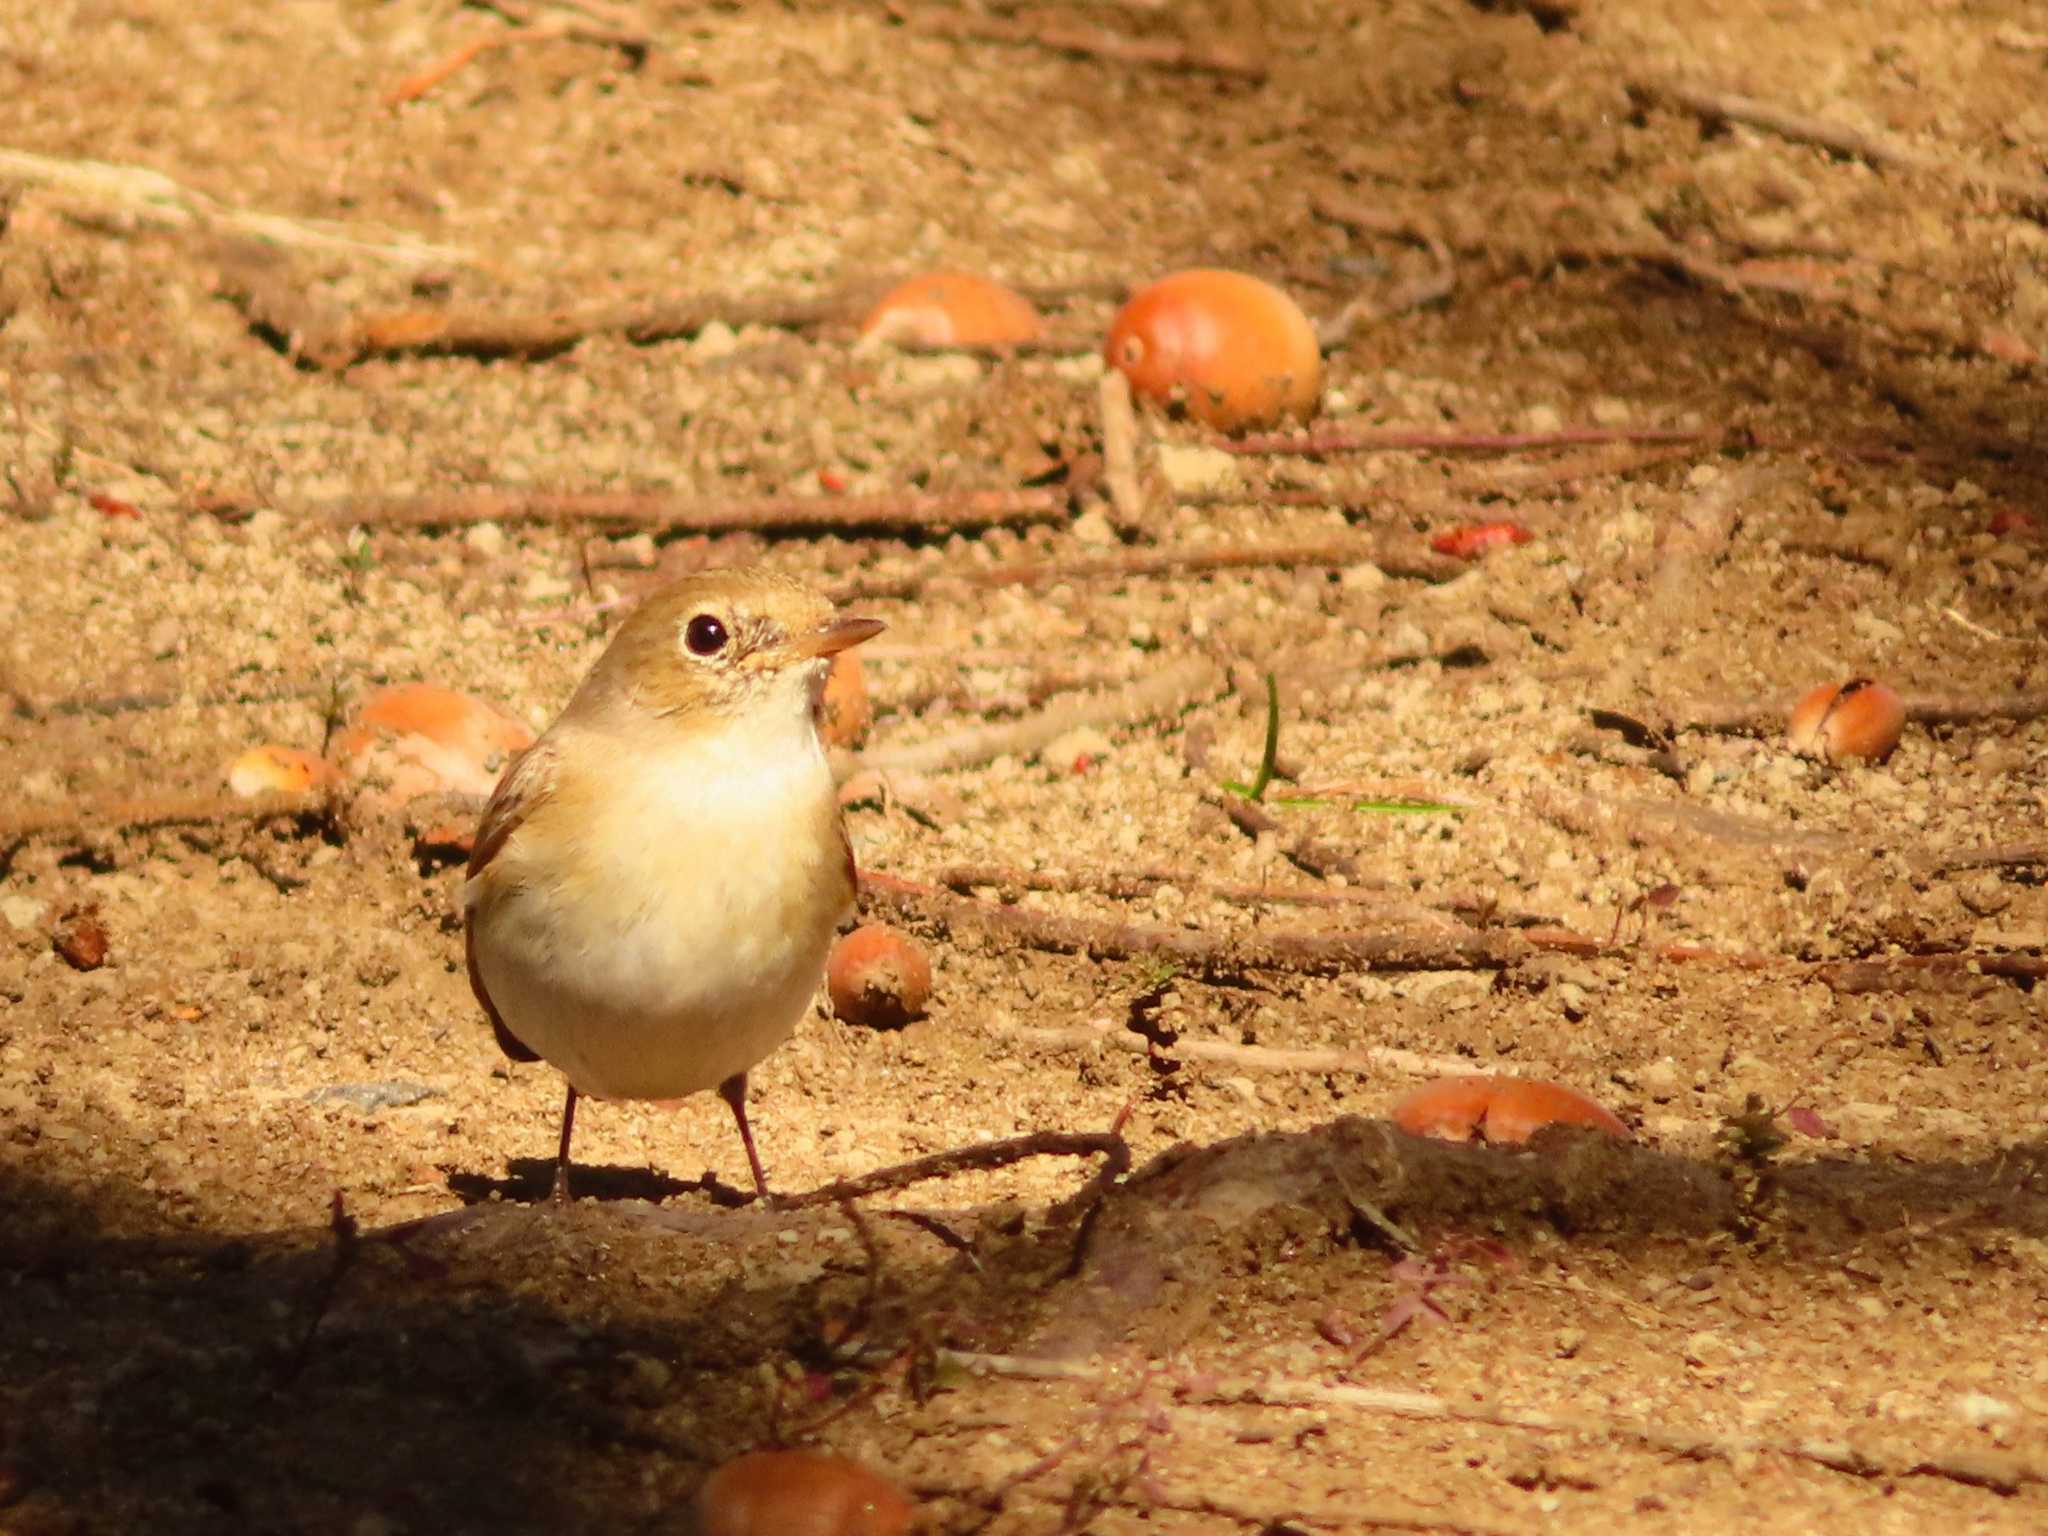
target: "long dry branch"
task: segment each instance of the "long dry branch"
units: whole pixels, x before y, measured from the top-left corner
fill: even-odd
[[[1219,693],[1227,682],[1222,668],[1206,658],[1194,658],[1162,667],[1151,676],[1116,691],[1057,703],[1029,717],[971,727],[916,744],[871,748],[852,759],[851,771],[917,774],[975,765],[1003,755],[1029,756],[1068,731],[1126,724],[1177,712]]]
[[[477,265],[478,257],[463,248],[426,242],[401,231],[235,209],[152,168],[91,160],[65,159],[0,147],[0,181],[47,188],[74,204],[98,212],[118,212],[164,229],[196,228],[243,237],[278,246],[329,250],[410,267],[438,264]]]
[[[480,523],[583,523],[667,531],[716,532],[777,529],[964,528],[1059,521],[1067,514],[1064,496],[1050,490],[1026,489],[832,496],[713,497],[667,492],[564,492],[515,488],[486,488],[404,497],[355,496],[308,504],[303,510],[339,526],[418,528],[451,527]]]
[[[1917,149],[1882,136],[1750,96],[1678,82],[1637,78],[1626,82],[1629,93],[1638,103],[1671,105],[1710,122],[1727,121],[1760,128],[1792,141],[1809,144],[1880,167],[1895,167],[1930,173],[1950,182],[1984,188],[2020,212],[2036,218],[2048,213],[2048,182],[1998,171],[1952,154]]]
[[[1340,1073],[1370,1074],[1378,1069],[1423,1077],[1469,1075],[1478,1070],[1471,1059],[1385,1047],[1307,1049],[1235,1044],[1225,1041],[1194,1040],[1184,1036],[1159,1049],[1162,1055],[1254,1071],[1319,1074]],[[1108,1048],[1139,1056],[1150,1056],[1153,1046],[1142,1036],[1105,1020],[1076,1026],[1050,1027],[998,1024],[992,1028],[1000,1037],[1057,1049]]]
[[[1259,48],[1224,40],[1202,41],[1132,36],[1088,23],[1076,16],[1041,13],[1013,20],[993,15],[942,12],[930,7],[913,8],[897,0],[887,0],[887,10],[899,23],[919,32],[968,40],[1033,45],[1052,50],[1159,69],[1224,75],[1258,82],[1266,76],[1266,65]]]
[[[1433,1421],[1474,1423],[1538,1433],[1569,1434],[1599,1440],[1627,1440],[1660,1451],[1692,1459],[1777,1455],[1869,1479],[1927,1476],[2007,1491],[2048,1482],[2048,1463],[2027,1453],[1957,1448],[1886,1455],[1846,1441],[1814,1438],[1785,1439],[1670,1429],[1657,1424],[1521,1408],[1498,1400],[1466,1404],[1436,1394],[1320,1381],[1276,1374],[1237,1377],[1189,1372],[1172,1374],[1160,1383],[1179,1401],[1344,1411]],[[1102,1363],[940,1350],[941,1362],[972,1375],[1103,1387],[1127,1382],[1128,1374]]]
[[[1718,260],[1652,235],[1626,234],[1603,238],[1564,233],[1551,240],[1502,239],[1493,232],[1508,221],[1472,216],[1461,220],[1455,231],[1439,227],[1438,220],[1389,210],[1337,192],[1325,191],[1315,197],[1316,212],[1336,223],[1425,245],[1447,242],[1463,255],[1485,257],[1520,268],[1543,268],[1563,262],[1644,267],[1739,298],[1771,293],[1823,308],[1841,310],[1888,331],[1935,345],[1957,354],[1987,356],[2005,363],[2039,364],[2039,351],[2006,332],[1954,322],[1930,311],[1889,307],[1855,294],[1828,290],[1792,274]],[[1897,456],[1890,448],[1857,449],[1834,445],[1832,452],[1883,459]]]
[[[1312,459],[1340,453],[1381,451],[1515,453],[1554,448],[1627,444],[1700,444],[1718,439],[1722,433],[1695,429],[1573,427],[1541,432],[1491,432],[1396,428],[1346,430],[1334,429],[1255,434],[1232,439],[1218,439],[1215,446],[1240,455],[1282,454]]]
[[[976,569],[923,572],[904,578],[856,579],[836,594],[841,601],[914,597],[936,585],[951,582],[973,588],[1040,587],[1078,581],[1118,580],[1260,568],[1377,566],[1387,576],[1442,584],[1470,571],[1470,563],[1433,554],[1413,535],[1368,534],[1340,540],[1183,548],[1132,549],[1096,557],[1067,560],[1023,562]],[[1323,505],[1331,499],[1310,493],[1310,504]]]
[[[298,793],[273,793],[249,798],[215,794],[171,794],[73,802],[65,804],[0,810],[0,852],[30,838],[90,836],[169,825],[215,824],[232,821],[260,821],[282,816],[325,814],[333,802],[330,794],[323,790]]]
[[[1257,970],[1321,974],[1374,970],[1474,970],[1510,967],[1553,945],[1538,930],[1535,935],[1504,930],[1311,932],[1268,929],[1245,933],[1221,934],[1178,927],[1070,916],[980,901],[874,871],[860,872],[860,895],[865,904],[931,922],[955,939],[968,938],[1108,960],[1146,959],[1171,961],[1206,975],[1235,975]]]
[[[2048,691],[2003,695],[1908,694],[1902,698],[1907,720],[1921,725],[1966,725],[1997,721],[2030,721],[2048,717]],[[1772,736],[1784,732],[1794,700],[1776,701],[1703,701],[1666,713],[1671,729],[1735,735]]]
[[[1449,914],[1465,920],[1483,918],[1505,926],[1545,926],[1555,924],[1556,918],[1502,909],[1494,899],[1471,891],[1449,893],[1430,903],[1414,899],[1406,882],[1362,877],[1348,887],[1307,889],[1213,880],[1186,869],[1021,870],[1005,866],[960,863],[938,870],[931,883],[966,893],[977,887],[997,889],[1096,893],[1120,899],[1146,898],[1168,885],[1187,893],[1245,906],[1288,905],[1344,910],[1369,909],[1438,915]]]
[[[1116,1132],[1075,1132],[1037,1131],[1001,1140],[954,1148],[824,1185],[798,1194],[773,1197],[775,1207],[783,1210],[839,1203],[905,1188],[917,1183],[970,1172],[995,1170],[1038,1156],[1102,1156],[1105,1160],[1098,1177],[1105,1185],[1127,1172],[1131,1161],[1129,1147]]]

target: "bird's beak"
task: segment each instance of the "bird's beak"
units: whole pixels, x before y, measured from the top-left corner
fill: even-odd
[[[799,637],[795,642],[798,652],[807,657],[829,657],[867,641],[884,630],[886,626],[882,621],[863,617],[841,617],[828,622],[809,634]]]

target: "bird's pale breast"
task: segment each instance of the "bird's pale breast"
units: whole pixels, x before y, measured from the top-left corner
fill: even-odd
[[[807,721],[779,713],[753,727],[626,754],[612,753],[596,793],[577,793],[578,774],[566,773],[554,800],[514,833],[471,895],[481,974],[507,1028],[585,1092],[607,1097],[673,1098],[708,1088],[756,1063],[790,1035],[814,995],[832,933],[851,899],[831,773]],[[593,744],[564,739],[559,746],[569,761]]]

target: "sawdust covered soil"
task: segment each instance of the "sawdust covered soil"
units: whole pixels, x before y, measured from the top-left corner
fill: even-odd
[[[2048,40],[2026,4],[1707,8],[1669,3],[1089,5],[1056,15],[843,4],[501,6],[132,2],[0,19],[0,690],[0,1527],[10,1531],[673,1530],[709,1466],[764,1443],[835,1449],[898,1480],[943,1531],[1685,1530],[2034,1531],[2048,1524],[2048,1053],[2044,1047],[2048,694],[2048,236],[2041,224]],[[849,810],[862,867],[910,884],[873,897],[935,960],[930,1016],[891,1033],[814,1017],[756,1075],[755,1120],[776,1183],[794,1192],[961,1145],[1121,1126],[1133,1167],[1105,1185],[1098,1157],[1042,1156],[834,1206],[731,1208],[743,1168],[722,1105],[591,1105],[578,1128],[579,1204],[544,1205],[560,1080],[499,1058],[465,987],[449,806],[262,817],[137,815],[137,802],[214,795],[227,760],[264,740],[313,748],[377,684],[428,678],[547,721],[638,594],[690,568],[755,558],[812,578],[890,623],[868,658],[878,779]],[[1186,421],[1141,419],[1136,499],[1105,500],[1095,338],[1130,285],[1191,263],[1252,269],[1297,293],[1329,342],[1323,431],[1523,436],[1491,449],[1231,454]],[[992,272],[1041,298],[1051,341],[1011,357],[856,349],[861,299],[936,264]],[[1525,1149],[1421,1143],[1386,1123],[1399,1097],[1443,1066],[1559,1079],[1619,1112],[1631,1142],[1549,1131]],[[1830,767],[1788,754],[1777,722],[1808,686],[1881,676],[1909,701],[1904,740],[1882,765]],[[481,488],[687,497],[699,524],[659,532],[568,515],[466,523],[445,498]],[[900,767],[926,744],[1114,697],[1172,674],[1171,698],[941,766]],[[702,511],[792,496],[896,497],[892,528],[706,527]],[[1506,518],[1534,536],[1465,566],[1430,550],[1438,531]],[[1260,762],[1273,674],[1281,777],[1256,817],[1220,789]],[[1398,939],[1401,963],[1301,959],[1331,935]],[[1030,492],[996,527],[947,524],[972,491]],[[389,520],[418,497],[444,498],[438,526]]]

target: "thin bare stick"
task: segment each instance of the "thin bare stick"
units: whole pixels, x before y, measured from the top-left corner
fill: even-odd
[[[1138,464],[1139,429],[1127,379],[1118,368],[1104,370],[1098,392],[1102,431],[1104,466],[1103,476],[1119,530],[1127,534],[1144,531],[1151,521]]]
[[[656,39],[641,19],[627,6],[602,4],[597,0],[551,0],[551,9],[519,0],[479,0],[481,6],[526,29],[549,29],[573,40],[620,49],[636,62],[655,47]]]
[[[1205,797],[1222,811],[1239,830],[1255,841],[1262,836],[1270,836],[1285,858],[1298,869],[1319,879],[1328,879],[1335,875],[1354,881],[1363,878],[1356,861],[1350,854],[1308,834],[1292,835],[1280,821],[1258,805],[1240,796],[1217,792]]]
[[[668,492],[558,492],[512,488],[485,488],[406,497],[359,496],[308,504],[301,510],[341,526],[416,528],[454,527],[477,523],[582,523],[650,529],[712,532],[773,529],[959,528],[1058,521],[1067,514],[1063,496],[1048,490],[978,490],[850,496],[705,497]]]
[[[966,40],[1024,44],[1147,67],[1231,76],[1256,81],[1264,79],[1267,67],[1257,47],[1220,40],[1208,42],[1128,36],[1075,19],[1044,13],[1017,20],[985,15],[967,15],[912,8],[898,0],[888,0],[887,9],[894,20],[916,31]]]
[[[1337,223],[1426,245],[1447,238],[1462,253],[1485,256],[1521,268],[1543,268],[1562,262],[1640,265],[1739,298],[1774,292],[1813,306],[1843,310],[1886,331],[1932,343],[1960,355],[1984,355],[2007,363],[2036,364],[2041,360],[2037,350],[1997,327],[1957,323],[1928,312],[1889,308],[1853,293],[1826,290],[1795,275],[1750,264],[1729,265],[1666,241],[1628,237],[1586,239],[1573,234],[1548,241],[1496,239],[1491,231],[1514,221],[1486,217],[1483,211],[1462,220],[1455,236],[1438,231],[1436,220],[1389,210],[1327,190],[1315,197],[1316,212]],[[1892,448],[1826,444],[1825,450],[1838,455],[1887,461],[1898,456]]]
[[[1165,666],[1148,678],[1109,693],[1062,701],[1022,719],[980,725],[913,745],[874,747],[854,758],[853,769],[883,773],[921,774],[974,765],[1005,755],[1028,756],[1063,734],[1082,728],[1102,728],[1176,713],[1221,692],[1227,683],[1223,669],[1214,662],[1198,657]]]
[[[2048,844],[2004,844],[1964,850],[1929,851],[1915,861],[1932,873],[1946,873],[1960,870],[2005,868],[2048,867]]]
[[[1112,1180],[1130,1168],[1130,1150],[1121,1136],[1112,1132],[1067,1132],[1039,1131],[1001,1140],[951,1149],[832,1183],[797,1195],[772,1197],[777,1209],[793,1209],[826,1204],[837,1204],[899,1189],[927,1180],[1006,1167],[1037,1156],[1104,1156],[1104,1170]]]
[[[250,798],[208,794],[175,794],[112,799],[0,811],[0,851],[31,838],[103,835],[119,831],[173,825],[267,820],[274,817],[325,814],[333,802],[325,790],[299,793],[274,793]]]
[[[520,40],[522,34],[508,31],[477,35],[456,46],[421,70],[402,79],[383,96],[380,103],[390,109],[420,100],[484,53]]]
[[[2048,1467],[2021,1453],[1988,1454],[1973,1448],[1929,1455],[1920,1451],[1887,1458],[1843,1441],[1717,1435],[1706,1431],[1681,1431],[1644,1423],[1519,1408],[1499,1401],[1465,1404],[1429,1393],[1321,1382],[1279,1375],[1233,1377],[1185,1372],[1167,1382],[1177,1401],[1339,1410],[1432,1421],[1477,1423],[1536,1432],[1625,1440],[1692,1459],[1774,1455],[1818,1464],[1860,1477],[1935,1476],[1971,1485],[2011,1489],[2048,1481]],[[941,1363],[974,1375],[1016,1380],[1065,1382],[1097,1388],[1123,1384],[1128,1374],[1097,1363],[940,1350]]]
[[[840,600],[913,597],[936,585],[952,581],[973,588],[1045,586],[1077,581],[1118,580],[1238,569],[1375,565],[1387,576],[1442,584],[1470,571],[1470,563],[1432,554],[1415,536],[1369,535],[1341,541],[1205,547],[1186,549],[1135,549],[1079,560],[1024,562],[987,568],[921,573],[910,577],[859,579],[840,590]],[[1331,499],[1310,493],[1307,504],[1328,505]]]
[[[2048,978],[2048,958],[2004,953],[1971,952],[1927,955],[1904,955],[1822,963],[1813,967],[1812,976],[1840,994],[1858,994],[1967,989],[1983,978],[2033,982]]]
[[[1968,697],[1946,694],[1912,694],[1902,699],[1908,721],[1925,725],[1964,725],[2006,720],[2029,721],[2048,717],[2048,692],[1985,697]],[[1775,736],[1784,732],[1794,700],[1789,698],[1773,702],[1701,702],[1672,713],[1672,729],[1719,734]]]
[[[1621,444],[1698,444],[1718,439],[1722,433],[1693,429],[1574,427],[1545,432],[1505,433],[1398,428],[1285,432],[1216,439],[1215,446],[1236,454],[1278,454],[1314,458],[1343,453],[1385,451],[1515,453],[1562,447]]]
[[[1553,925],[1557,918],[1502,909],[1494,899],[1471,892],[1454,893],[1435,902],[1412,902],[1406,883],[1364,877],[1354,887],[1306,889],[1212,880],[1187,870],[1161,868],[1089,871],[1023,870],[997,865],[953,864],[938,870],[932,883],[966,893],[977,887],[1009,891],[1094,892],[1121,899],[1146,898],[1167,884],[1188,893],[1244,906],[1287,905],[1339,909],[1369,908],[1452,914],[1465,920],[1478,915],[1507,926]]]
[[[1468,1075],[1479,1070],[1470,1058],[1412,1052],[1392,1047],[1366,1047],[1355,1049],[1292,1049],[1190,1039],[1183,1035],[1163,1052],[1173,1057],[1256,1071],[1317,1074],[1348,1073],[1371,1075],[1376,1071],[1391,1071],[1421,1077]],[[1103,1019],[1076,1026],[1040,1027],[997,1023],[990,1028],[998,1036],[1023,1043],[1061,1049],[1106,1047],[1142,1057],[1152,1054],[1153,1046],[1142,1036]]]
[[[357,314],[334,310],[315,301],[289,273],[259,271],[251,261],[231,255],[221,263],[220,291],[261,330],[289,340],[292,358],[325,370],[345,370],[371,357],[419,356],[542,359],[557,355],[592,337],[614,334],[639,345],[694,335],[713,322],[799,330],[811,329],[845,317],[846,301],[765,294],[712,295],[699,298],[637,300],[588,309],[535,314],[486,308],[413,308]]]
[[[643,32],[624,30],[581,18],[566,10],[541,15],[536,8],[507,2],[489,6],[514,24],[510,29],[471,38],[418,73],[403,80],[383,97],[383,105],[393,108],[421,99],[486,51],[524,43],[563,39],[619,48],[637,65],[651,48],[651,39]]]
[[[1895,167],[1930,173],[1948,182],[1984,188],[2018,211],[2037,218],[2048,212],[2048,184],[2029,177],[2015,176],[1944,153],[1916,149],[1881,136],[1752,97],[1677,82],[1634,79],[1626,82],[1630,96],[1639,102],[1677,107],[1710,122],[1737,122],[1882,167]]]
[[[352,225],[234,209],[153,169],[98,161],[62,159],[0,147],[0,180],[49,188],[75,205],[99,212],[116,211],[165,229],[199,228],[238,235],[280,246],[332,250],[411,267],[439,264],[476,265],[479,258],[463,248],[429,243],[399,231],[368,225]]]
[[[860,872],[860,897],[868,907],[886,909],[933,923],[955,938],[976,938],[1005,947],[1022,946],[1109,960],[1166,959],[1206,975],[1238,975],[1255,970],[1324,974],[1371,970],[1473,970],[1509,967],[1545,949],[1563,947],[1543,931],[1319,932],[1266,929],[1239,934],[1224,934],[1157,925],[1068,916],[984,902],[874,871]]]

